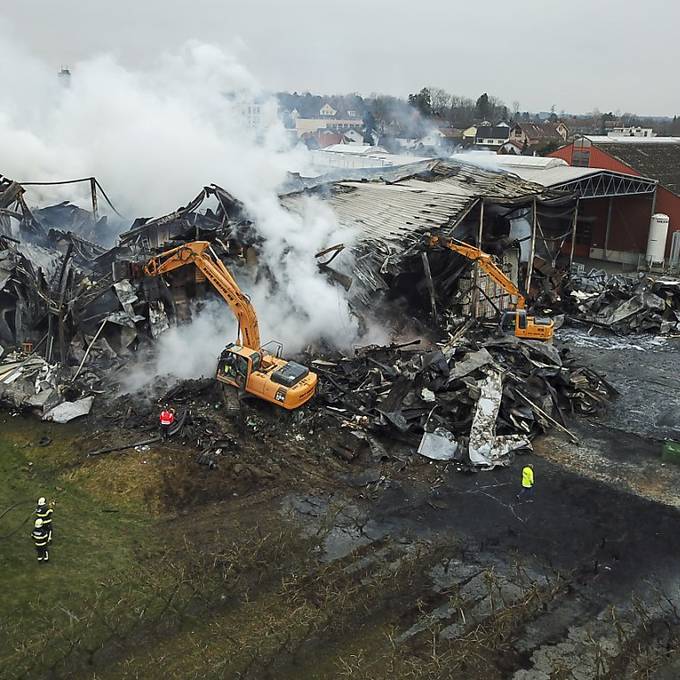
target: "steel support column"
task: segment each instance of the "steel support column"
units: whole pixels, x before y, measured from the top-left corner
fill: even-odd
[[[577,225],[578,215],[579,211],[580,199],[577,198],[576,205],[574,211],[572,226],[571,248],[570,251],[570,271],[573,264],[574,255],[577,230]]]
[[[604,243],[604,253],[605,261],[608,257],[608,249],[609,241],[611,226],[611,221],[613,206],[613,197],[610,197],[608,203],[608,210],[606,228]]]
[[[525,287],[527,296],[529,296],[533,271],[533,265],[535,254],[535,246],[537,226],[537,201],[534,197],[532,208],[532,228],[531,243],[529,259],[527,266],[526,284]]]

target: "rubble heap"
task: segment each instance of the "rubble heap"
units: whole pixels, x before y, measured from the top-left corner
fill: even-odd
[[[18,409],[30,408],[44,419],[64,423],[90,412],[95,394],[94,384],[99,382],[99,378],[90,371],[80,373],[58,363],[51,364],[37,354],[16,351],[8,354],[0,360],[0,401]]]
[[[611,275],[599,270],[592,270],[584,274],[573,274],[565,285],[563,298],[565,306],[571,315],[581,320],[618,332],[652,332],[666,335],[680,332],[680,280],[663,276],[657,277],[647,274],[641,274],[637,276]]]
[[[309,357],[322,378],[314,419],[337,417],[348,431],[381,433],[404,440],[428,457],[461,460],[480,467],[507,463],[510,452],[531,447],[531,439],[550,425],[564,428],[563,410],[593,412],[612,392],[601,377],[573,366],[551,346],[509,338],[493,341],[480,325],[474,338],[470,319],[492,319],[516,303],[508,291],[481,274],[470,259],[431,247],[426,237],[433,230],[475,243],[498,256],[501,268],[514,280],[531,279],[528,210],[541,210],[542,230],[560,229],[565,205],[571,205],[574,197],[546,192],[540,186],[501,174],[449,162],[432,162],[412,170],[400,169],[389,181],[382,176],[351,182],[322,183],[306,191],[292,191],[280,199],[288,210],[302,209],[309,199],[327,199],[343,227],[361,227],[361,240],[346,250],[353,267],[335,261],[345,244],[333,245],[316,254],[316,268],[349,290],[348,299],[357,315],[383,313],[390,324],[396,316],[409,321],[398,330],[437,340],[462,322],[466,328],[447,344],[426,350],[403,347],[366,348],[350,358],[338,355]],[[193,301],[213,294],[203,278],[190,267],[152,278],[144,276],[143,264],[159,252],[198,239],[210,241],[212,253],[234,271],[258,277],[269,276],[267,264],[257,258],[264,239],[238,199],[215,184],[204,187],[192,201],[161,217],[136,219],[113,248],[103,247],[104,218],[98,218],[94,193],[92,213],[67,203],[31,211],[23,199],[23,188],[7,179],[0,181],[0,209],[4,210],[0,233],[0,348],[23,348],[0,366],[0,399],[15,407],[36,409],[45,418],[55,406],[74,413],[88,412],[92,395],[113,389],[117,369],[124,368],[171,326],[191,321]],[[539,272],[554,284],[545,265]],[[101,390],[97,374],[109,380]]]
[[[358,350],[353,357],[333,356],[312,362],[322,378],[319,398],[327,410],[347,427],[397,438],[418,448],[419,453],[438,460],[456,460],[476,466],[492,466],[508,464],[510,452],[530,448],[532,438],[554,426],[566,431],[565,413],[595,414],[616,393],[615,389],[594,371],[574,365],[565,350],[560,351],[550,344],[522,340],[511,336],[498,339],[466,339],[425,350],[409,345],[382,347],[374,346]]]

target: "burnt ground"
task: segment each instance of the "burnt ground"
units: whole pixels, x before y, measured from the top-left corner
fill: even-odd
[[[580,446],[568,445],[559,437],[549,436],[539,444],[540,454],[569,469],[647,498],[676,507],[680,504],[680,468],[661,459],[661,447],[665,439],[680,440],[680,371],[677,366],[680,355],[680,339],[645,336],[615,337],[565,329],[561,334],[564,342],[579,361],[605,374],[621,394],[602,416],[574,421],[571,426],[581,439]]]
[[[183,398],[198,414],[185,439],[87,460],[83,454],[113,440],[137,441],[152,432],[153,404],[127,399],[111,408],[108,419],[94,416],[72,445],[76,455],[68,473],[111,501],[131,493],[143,500],[169,550],[164,562],[181,572],[172,608],[164,608],[163,622],[134,627],[134,634],[103,639],[100,652],[86,664],[73,657],[49,677],[306,678],[439,678],[543,680],[562,678],[679,678],[680,595],[677,573],[680,521],[677,511],[680,469],[660,459],[660,440],[673,432],[677,352],[673,341],[629,340],[643,349],[624,348],[620,341],[567,331],[562,335],[583,362],[605,373],[622,394],[601,419],[571,421],[580,443],[552,434],[535,442],[536,495],[533,502],[516,502],[522,456],[506,469],[464,474],[453,464],[431,463],[396,443],[380,451],[366,449],[350,462],[332,451],[343,435],[334,420],[317,421],[300,412],[288,419],[254,407],[240,424],[223,417],[217,394]],[[218,431],[225,443],[214,470],[196,463],[197,449]],[[164,565],[155,567],[159,581],[170,584]]]

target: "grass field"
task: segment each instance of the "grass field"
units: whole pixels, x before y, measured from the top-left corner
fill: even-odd
[[[0,680],[165,680],[335,680],[339,678],[426,680],[503,680],[533,663],[533,650],[558,654],[554,668],[598,668],[606,655],[612,672],[578,676],[625,680],[644,678],[678,652],[678,610],[673,589],[661,590],[646,600],[629,594],[651,574],[660,589],[664,583],[648,565],[676,564],[678,513],[567,472],[536,457],[542,487],[535,504],[515,507],[512,470],[499,470],[481,476],[449,474],[415,459],[407,468],[384,467],[392,477],[384,488],[351,487],[341,466],[337,481],[328,477],[335,461],[318,462],[315,453],[281,448],[280,468],[301,471],[299,479],[253,476],[246,462],[266,463],[270,453],[241,448],[215,472],[195,464],[195,451],[176,443],[88,459],[84,453],[136,433],[89,429],[88,425],[56,426],[0,414],[0,514],[11,508],[0,520]],[[35,501],[42,494],[54,502],[55,540],[49,565],[38,564],[29,534]],[[330,560],[325,557],[350,537],[354,548]]]
[[[70,634],[80,635],[79,629],[89,627],[88,633],[93,639],[99,633],[88,616],[105,594],[107,600],[130,589],[140,565],[154,548],[150,519],[142,507],[135,508],[128,503],[115,505],[69,481],[71,468],[80,456],[70,446],[75,437],[81,434],[76,427],[45,425],[34,419],[12,418],[5,415],[0,428],[0,513],[15,505],[0,521],[0,567],[3,587],[0,602],[0,677],[39,677],[42,670],[59,663],[55,642]],[[37,562],[30,535],[36,498],[45,495],[54,505],[54,539],[49,565]],[[45,447],[37,444],[44,435],[53,441]]]
[[[263,520],[249,509],[227,516],[219,506],[194,510],[183,519],[161,512],[161,476],[181,459],[182,449],[159,449],[87,460],[83,452],[102,445],[101,438],[80,425],[60,426],[40,423],[36,419],[0,416],[0,513],[11,508],[0,520],[0,566],[3,586],[0,601],[0,680],[47,678],[128,678],[200,677],[213,664],[203,652],[209,645],[216,658],[236,661],[243,646],[243,667],[260,652],[236,642],[236,650],[227,643],[242,625],[244,635],[256,636],[262,612],[286,602],[285,596],[277,593],[269,605],[269,584],[277,591],[280,578],[305,563],[309,552],[306,541],[299,542],[296,534],[273,528],[276,517]],[[38,563],[30,535],[35,501],[42,494],[54,504],[54,540],[48,564]],[[255,610],[249,603],[254,591],[264,587],[266,595]],[[47,446],[39,446],[42,438],[51,438]],[[244,622],[244,613],[254,617]]]

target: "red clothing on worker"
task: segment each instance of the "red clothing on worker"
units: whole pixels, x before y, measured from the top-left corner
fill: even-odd
[[[170,426],[174,421],[174,415],[171,411],[163,410],[160,415],[160,424]]]

